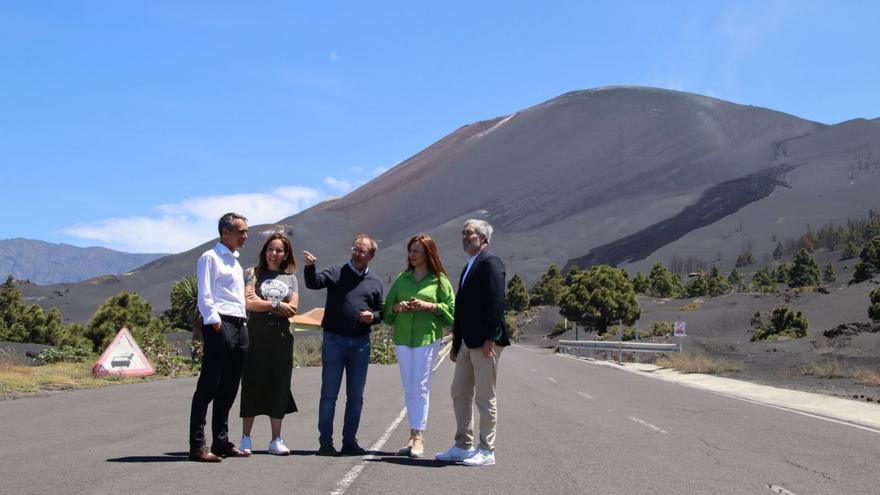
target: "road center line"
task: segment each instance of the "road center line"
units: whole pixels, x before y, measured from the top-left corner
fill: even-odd
[[[594,399],[594,397],[586,393],[581,391],[577,391],[576,393],[580,396],[586,399]]]
[[[350,469],[337,484],[335,489],[330,492],[330,495],[343,495],[365,469],[367,461],[376,458],[372,453],[362,456],[361,461]],[[406,407],[403,407],[397,417],[389,426],[381,436],[369,447],[368,451],[377,451],[381,449],[406,416]],[[451,344],[447,344],[441,351],[436,364],[432,370],[432,373],[436,371],[449,353],[451,349]]]
[[[668,432],[662,429],[633,416],[629,416],[628,419],[642,425],[647,427],[659,433],[668,434]]]

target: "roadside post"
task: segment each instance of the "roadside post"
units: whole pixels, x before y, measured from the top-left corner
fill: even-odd
[[[618,347],[618,363],[622,363],[622,345],[624,330],[622,320],[623,319],[619,320],[619,341],[620,345]]]
[[[674,322],[674,336],[678,339],[679,347],[679,353],[683,352],[683,344],[684,340],[683,339],[687,336],[686,331],[686,322],[680,321]]]

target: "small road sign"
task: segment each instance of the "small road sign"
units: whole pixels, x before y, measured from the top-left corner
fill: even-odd
[[[686,337],[686,323],[682,321],[674,322],[674,337]]]

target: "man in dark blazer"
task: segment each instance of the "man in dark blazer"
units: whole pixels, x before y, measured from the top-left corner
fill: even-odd
[[[493,232],[492,226],[483,220],[472,219],[465,222],[462,234],[463,249],[470,256],[461,276],[455,302],[455,319],[453,329],[453,343],[450,358],[456,365],[451,389],[457,428],[454,445],[447,450],[437,454],[436,459],[446,461],[459,461],[472,466],[489,466],[495,464],[495,437],[497,419],[496,388],[498,361],[503,348],[509,345],[509,332],[504,320],[505,290],[505,267],[501,260],[487,249]],[[474,445],[473,422],[473,407],[475,403],[480,415],[478,444]]]

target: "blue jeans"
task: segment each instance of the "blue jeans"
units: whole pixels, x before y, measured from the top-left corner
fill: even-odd
[[[322,381],[318,425],[320,441],[333,441],[333,427],[337,398],[340,390],[343,371],[346,377],[346,403],[342,436],[344,443],[355,442],[363,405],[363,395],[371,351],[369,335],[353,337],[344,336],[325,331],[323,335],[322,362]]]

